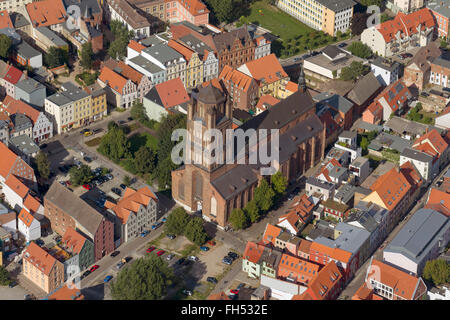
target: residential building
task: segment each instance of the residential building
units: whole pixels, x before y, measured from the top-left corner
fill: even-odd
[[[292,283],[291,281],[287,281],[266,276],[262,275],[261,278],[260,285],[269,288],[270,294],[271,299],[282,300],[290,300],[306,291],[307,287],[304,285],[296,283]]]
[[[329,79],[334,79],[339,78],[343,68],[349,67],[352,62],[356,62],[367,63],[362,59],[352,55],[346,52],[334,45],[329,45],[322,50],[322,53],[308,58],[304,59],[303,66],[305,70],[305,75],[313,77],[325,81],[329,81]]]
[[[431,290],[430,289],[427,293],[428,296],[430,300],[450,300],[450,290],[447,286],[443,286],[440,288],[433,287]]]
[[[279,264],[282,254],[280,250],[267,246],[262,243],[257,243],[248,241],[246,247],[244,251],[242,263],[242,271],[246,272],[249,277],[258,279],[262,276],[268,276],[266,277],[276,278],[278,273],[278,268]]]
[[[254,78],[240,71],[233,69],[229,66],[225,66],[219,76],[221,82],[225,88],[233,104],[233,108],[236,108],[248,111],[254,109],[256,104],[257,99],[259,95],[259,85]]]
[[[41,227],[40,222],[29,213],[26,209],[22,209],[18,215],[18,230],[25,238],[27,242],[38,239],[41,237]]]
[[[106,94],[107,102],[112,105],[121,108],[130,108],[135,100],[137,99],[137,91],[136,84],[106,66],[103,66],[100,74],[97,80],[101,87],[105,90]]]
[[[441,51],[436,43],[431,43],[418,51],[414,57],[404,69],[404,75],[403,80],[406,86],[410,86],[414,84],[419,90],[423,90],[424,86],[429,83],[431,74],[431,66],[430,62],[441,55]]]
[[[336,184],[325,181],[319,179],[314,177],[308,177],[306,181],[306,185],[305,187],[306,193],[309,197],[310,196],[318,198],[321,198],[326,201],[330,198],[333,198],[334,193],[335,189],[335,185]]]
[[[321,201],[320,206],[322,206],[324,210],[323,209],[323,214],[325,218],[330,217],[338,221],[342,222],[347,217],[349,213],[349,209],[350,209],[348,205],[338,202],[333,199],[329,199],[325,201]]]
[[[74,110],[73,101],[64,95],[60,91],[50,96],[45,99],[45,111],[49,116],[52,122],[54,130],[58,134],[69,131],[74,127],[75,123],[75,114]]]
[[[187,105],[190,98],[180,78],[174,78],[174,79],[155,85],[143,99],[143,105],[148,118],[159,122],[164,115],[176,113],[182,113],[187,114]]]
[[[26,5],[32,2],[32,0],[20,0],[18,1],[7,0],[0,2],[0,10],[8,10],[8,12],[16,12],[21,8]]]
[[[397,116],[393,116],[387,121],[383,125],[384,128],[392,131],[403,138],[410,140],[413,140],[425,134],[429,131],[433,129],[437,129],[438,131],[442,130],[433,126],[413,121]]]
[[[387,21],[375,26],[365,29],[361,35],[361,42],[369,46],[373,52],[382,57],[388,57],[408,51],[417,46],[423,47],[429,44],[432,40],[434,31],[436,24],[430,10],[426,8],[424,8],[407,15],[401,12],[397,13],[396,17],[392,20]]]
[[[133,31],[137,37],[142,38],[150,35],[150,23],[146,17],[142,15],[138,12],[125,0],[109,0],[104,3],[106,18],[109,22],[116,20],[121,22],[129,31]]]
[[[450,149],[448,144],[438,132],[436,129],[434,129],[429,131],[420,137],[416,139],[412,145],[413,149],[426,153],[438,159],[438,165],[440,169],[447,164],[450,156]]]
[[[114,224],[73,193],[56,181],[51,186],[44,198],[45,215],[50,221],[52,229],[60,235],[64,235],[68,227],[71,227],[94,243],[94,253],[95,261],[99,260],[106,255],[114,251]]]
[[[4,66],[6,71],[5,73],[0,79],[0,85],[4,87],[5,93],[7,95],[13,97],[15,96],[15,92],[16,84],[21,80],[25,79],[26,76],[23,73],[23,72],[8,63]],[[3,62],[2,60],[3,64],[6,64]]]
[[[313,210],[315,205],[307,195],[304,194],[295,198],[293,204],[287,212],[279,217],[278,221],[277,226],[281,227],[288,231],[293,235],[297,235],[305,226],[308,223],[312,220],[313,214]]]
[[[435,126],[444,129],[450,129],[450,106],[447,106],[435,119]]]
[[[56,259],[34,242],[31,242],[25,249],[23,255],[22,274],[41,289],[47,293],[49,293],[60,287],[64,281],[64,265]]]
[[[377,135],[375,139],[371,141],[368,147],[369,153],[370,154],[380,157],[383,157],[382,150],[393,150],[397,153],[402,153],[405,148],[411,147],[413,143],[409,140],[400,137],[396,135],[389,134],[385,132],[381,132],[381,133]]]
[[[360,117],[367,106],[371,104],[374,98],[379,94],[383,87],[372,72],[369,73],[358,80],[353,88],[346,96],[347,99],[351,101],[355,104],[353,118],[356,119]]]
[[[115,216],[116,222],[115,220],[116,238],[121,238],[121,243],[127,242],[139,236],[144,231],[150,229],[152,224],[156,222],[158,208],[158,199],[154,193],[147,186],[136,190],[129,188],[125,189],[122,199],[115,205],[109,208],[108,211]]]
[[[13,211],[11,211],[11,212],[0,215],[0,237],[2,241],[6,241],[1,244],[4,247],[0,249],[0,252],[8,250],[11,248],[12,250],[12,240],[11,242],[11,243],[4,243],[9,241],[13,239],[12,238],[11,234],[16,234],[17,230],[17,213]]]
[[[0,141],[5,144],[8,145],[9,136],[10,126],[11,121],[10,120],[9,116],[8,116],[4,113],[0,115]]]
[[[63,286],[57,289],[48,295],[44,300],[84,300],[84,296],[81,292],[75,285],[65,284]]]
[[[426,153],[409,148],[407,148],[400,154],[400,165],[402,165],[406,162],[410,161],[414,166],[426,182],[430,182],[435,176],[438,173],[439,165],[438,161],[430,155]]]
[[[280,95],[279,91],[281,91],[289,80],[289,77],[274,54],[270,54],[259,59],[250,61],[240,66],[237,70],[256,80],[259,86],[259,91],[258,95],[259,97],[265,94],[269,94],[278,99]]]
[[[171,23],[183,21],[187,21],[195,25],[203,25],[208,24],[209,20],[209,11],[206,5],[200,0],[187,0],[183,1],[179,0],[164,0],[166,8],[165,11],[166,15],[164,20],[171,22]]]
[[[80,21],[74,21],[75,24],[82,21],[88,23],[90,26],[95,27],[99,26],[102,22],[102,9],[98,1],[90,0],[63,0],[66,9],[72,5],[77,5],[80,9],[81,18]]]
[[[15,45],[13,51],[13,60],[19,64],[23,66],[29,66],[35,69],[43,67],[43,58],[42,54],[26,42],[23,39],[19,44]]]
[[[67,19],[67,14],[62,0],[44,0],[38,2],[26,4],[26,11],[22,13],[26,14],[26,18],[30,21],[33,29],[40,27],[48,27],[52,30],[57,32],[61,32],[63,27]],[[30,36],[33,37],[32,30]]]
[[[16,100],[10,96],[6,96],[1,105],[0,110],[5,111],[9,115],[17,114],[18,113],[26,115],[31,121],[33,126],[32,129],[32,138],[34,142],[39,143],[52,137],[53,135],[53,125],[45,113],[34,108],[21,100]]]
[[[10,138],[12,137],[16,137],[24,135],[26,135],[31,138],[32,138],[32,130],[33,126],[31,121],[28,117],[21,113],[16,113],[10,116],[11,122]]]
[[[166,17],[165,10],[165,0],[129,0],[128,2],[131,6],[136,8],[142,12],[139,12],[148,16],[150,15],[164,22]],[[151,24],[151,30],[158,25],[158,23],[150,20]]]
[[[331,116],[339,127],[339,129],[349,130],[353,123],[353,111],[354,104],[347,99],[337,94],[331,94],[327,92],[323,92],[313,97],[313,98],[317,103],[317,113],[320,117],[325,112],[329,110]],[[336,129],[333,131],[341,131]]]
[[[272,96],[268,94],[265,94],[258,99],[258,102],[255,107],[256,112],[256,116],[257,115],[280,102],[280,100],[275,98]]]
[[[61,94],[63,95],[72,101],[73,111],[74,116],[73,119],[73,127],[80,127],[86,125],[90,123],[91,116],[91,96],[86,92],[69,81],[61,85]]]
[[[370,172],[370,164],[369,159],[365,158],[366,157],[358,156],[349,166],[349,173],[357,177],[357,182],[361,183],[369,176]]]
[[[61,241],[59,244],[63,249],[73,255],[78,255],[78,265],[80,272],[88,268],[95,263],[94,248],[94,244],[87,238],[77,231],[71,227],[67,227],[66,231],[62,237]]]
[[[303,285],[308,286],[310,282],[314,280],[317,276],[319,271],[320,265],[286,254],[282,254],[280,262],[278,266],[277,278],[294,283]]]
[[[365,277],[365,285],[369,288],[374,291],[374,293],[388,300],[420,300],[427,291],[427,288],[422,278],[411,275],[385,263],[379,261],[372,258]]]
[[[91,104],[90,117],[89,122],[100,120],[107,115],[107,103],[106,92],[97,82],[93,84],[84,88],[85,92],[87,92],[91,97]]]
[[[426,6],[432,13],[436,21],[436,30],[439,37],[447,39],[449,35],[448,30],[449,32],[449,22],[450,14],[449,5],[448,1],[442,1],[435,0],[427,2]]]
[[[393,4],[395,9],[407,13],[415,11],[423,7],[424,5],[424,1],[422,0],[406,0],[408,1],[393,0]]]
[[[3,157],[0,157],[0,182],[2,186],[2,192],[5,193],[4,187],[5,181],[13,176],[20,179],[29,189],[37,190],[36,176],[33,169],[22,159],[14,153],[4,144],[0,142],[0,153]]]
[[[333,0],[310,0],[303,3],[290,0],[281,0],[277,2],[277,7],[297,19],[316,30],[320,30],[332,36],[336,35],[338,31],[344,33],[350,28],[350,24],[353,14],[353,8],[356,3],[350,0],[341,1]]]
[[[439,190],[435,188],[431,188],[431,189],[428,196],[426,204],[424,208],[428,209],[432,209],[441,213],[447,216],[448,218],[450,215],[450,195],[447,193],[443,191]]]
[[[27,135],[22,135],[10,137],[9,144],[10,149],[24,159],[27,163],[31,163],[31,160],[36,157],[36,156],[40,150],[39,146],[34,142],[34,140]]]
[[[172,188],[175,201],[191,212],[201,210],[204,219],[216,222],[219,226],[224,227],[233,208],[243,208],[253,197],[254,190],[262,176],[250,166],[235,163],[223,166],[204,162],[196,157],[195,162],[200,164],[186,164],[182,167],[172,172]],[[280,129],[281,133],[279,139],[280,147],[288,152],[280,154],[279,169],[289,182],[323,159],[324,149],[324,127],[315,114],[314,102],[302,83],[298,91],[268,110],[254,117],[239,127],[244,130],[251,129]],[[232,127],[232,108],[228,96],[210,83],[193,91],[191,101],[188,106],[187,128],[190,133],[194,130],[195,120],[202,119],[201,132],[214,128],[224,130]],[[299,151],[302,157],[293,158]]]
[[[42,50],[47,51],[50,47],[54,47],[66,50],[68,50],[69,44],[59,36],[53,31],[47,27],[43,26],[39,26],[41,27],[33,28],[33,37],[36,41],[36,45],[40,47]]]
[[[186,62],[185,77],[185,82],[184,84],[187,89],[195,87],[203,82],[204,76],[203,66],[203,62],[200,57],[198,53],[190,48],[175,40],[171,39],[167,45],[182,55]]]
[[[384,86],[388,86],[395,82],[399,79],[399,75],[401,71],[401,66],[398,62],[385,59],[381,57],[377,57],[374,61],[371,62],[371,71],[377,78],[380,83]]]
[[[254,60],[256,60],[265,56],[270,55],[271,51],[271,41],[262,35],[263,36],[259,36],[254,39],[256,43],[255,53]]]
[[[321,168],[318,173],[316,177],[320,180],[325,182],[332,183],[339,185],[348,178],[348,173],[347,169],[342,166],[335,158],[333,158],[326,162]]]
[[[14,99],[19,100],[23,100],[27,103],[33,106],[40,108],[44,107],[44,103],[46,96],[46,87],[42,84],[31,78],[27,78],[17,82],[16,87]]]
[[[430,79],[430,83],[443,87],[450,87],[450,78],[449,80],[450,72],[450,58],[447,53],[436,58],[430,62],[431,68]]]
[[[450,222],[447,216],[434,210],[428,209],[418,209],[390,242],[383,251],[383,260],[414,275],[420,275],[427,261],[437,258],[441,253],[445,251],[450,238]]]

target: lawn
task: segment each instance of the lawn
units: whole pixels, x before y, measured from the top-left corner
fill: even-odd
[[[157,138],[148,133],[143,133],[139,134],[136,134],[130,137],[129,140],[131,144],[130,152],[134,155],[134,153],[138,151],[141,146],[147,146],[151,148],[156,151],[157,149],[157,142],[158,144]]]
[[[247,17],[248,21],[259,25],[270,30],[273,34],[278,36],[282,39],[289,39],[297,37],[300,35],[308,34],[314,30],[306,25],[275,7],[264,1],[257,1],[250,5],[250,13]]]

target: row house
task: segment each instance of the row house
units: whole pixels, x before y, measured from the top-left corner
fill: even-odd
[[[400,155],[400,163],[399,161],[400,166],[407,162],[411,163],[419,173],[424,180],[428,183],[437,175],[439,168],[439,163],[438,158],[435,158],[427,153],[416,150],[409,148],[405,148]]]
[[[317,277],[321,265],[296,257],[292,256],[288,254],[284,253],[281,257],[278,267],[277,277],[281,279],[307,286]]]
[[[41,83],[31,78],[26,78],[18,81],[16,85],[15,94],[14,98],[17,100],[22,100],[34,107],[40,109],[44,107],[44,103],[46,96],[46,87]]]
[[[184,45],[180,43],[175,40],[171,39],[167,45],[182,55],[186,62],[185,77],[185,86],[187,89],[195,87],[202,83],[204,79],[203,62],[197,52]]]
[[[439,1],[435,0],[433,1],[427,1],[426,7],[431,11],[434,18],[436,22],[436,32],[439,37],[446,39],[448,39],[449,33],[448,34],[449,28],[449,23],[450,13],[448,9],[449,4],[448,0],[443,0]]]
[[[281,227],[289,231],[293,235],[298,235],[303,228],[313,219],[313,210],[315,207],[315,205],[311,198],[304,194],[295,198],[293,204],[290,208],[285,214],[280,216],[278,221],[277,226]]]
[[[436,24],[430,10],[427,7],[406,15],[400,11],[393,20],[387,21],[375,26],[370,27],[364,30],[361,35],[361,42],[369,46],[374,53],[383,57],[388,57],[408,51],[417,46],[423,47],[429,44],[432,40]]]
[[[32,26],[30,37],[33,37],[34,35],[33,29],[41,27],[47,27],[51,30],[60,33],[62,32],[63,26],[66,22],[68,16],[66,11],[62,0],[44,0],[37,2],[33,2],[26,5],[23,13]]]
[[[86,92],[72,83],[71,82],[67,82],[62,84],[61,89],[61,93],[66,97],[72,101],[73,111],[73,119],[74,127],[80,127],[89,124],[91,115],[91,96]]]
[[[430,44],[422,48],[416,53],[414,57],[404,69],[404,75],[403,79],[404,83],[408,86],[415,85],[419,90],[423,90],[424,87],[429,83],[431,75],[431,61],[438,57],[442,54],[438,44],[434,43],[430,43]]]
[[[23,114],[28,117],[31,121],[33,126],[32,131],[32,138],[36,143],[40,143],[52,137],[53,135],[53,123],[49,119],[43,111],[39,111],[21,100],[17,100],[9,96],[6,96],[1,105],[0,110],[5,112],[9,115],[17,114],[18,113]]]
[[[450,194],[443,191],[432,187],[428,195],[426,205],[423,207],[427,209],[432,209],[437,211],[447,216],[448,218],[450,215]]]
[[[124,77],[110,68],[103,66],[100,74],[97,81],[100,85],[106,92],[106,97],[108,103],[119,108],[130,108],[135,100],[137,100],[137,91],[136,84],[131,81],[131,80]]]
[[[357,81],[354,86],[345,96],[349,100],[354,103],[353,114],[353,119],[359,118],[365,110],[372,102],[375,97],[381,92],[384,87],[373,73],[369,71],[369,73],[358,80]]]
[[[171,23],[183,21],[187,21],[195,25],[204,25],[208,24],[209,20],[209,11],[207,7],[202,1],[198,0],[165,0],[165,11],[166,15],[164,20]]]
[[[91,241],[94,245],[94,259],[97,261],[114,251],[114,224],[100,213],[94,209],[68,189],[60,184],[56,180],[50,187],[44,198],[45,217],[50,221],[51,228],[60,235],[64,235],[69,227],[73,228]]]
[[[54,291],[62,285],[64,281],[64,265],[49,253],[40,247],[36,243],[32,242],[25,249],[23,255],[22,274],[29,280],[47,293]]]
[[[392,3],[394,7],[393,10],[397,11],[401,11],[405,13],[407,13],[412,12],[421,8],[425,5],[423,0],[405,0],[407,1],[399,0],[393,0]]]
[[[381,57],[377,57],[374,61],[371,62],[371,71],[377,78],[382,85],[387,86],[397,81],[399,77],[401,70],[401,64],[395,61],[390,61]]]
[[[15,67],[8,63],[1,61],[0,64],[0,84],[3,88],[2,89],[3,93],[9,96],[14,97],[15,93],[16,84],[21,80],[25,79],[26,75],[21,71]]]
[[[39,221],[31,214],[25,209],[22,209],[19,214],[18,217],[18,230],[25,238],[27,242],[38,239],[41,237],[41,225]]]
[[[412,149],[425,153],[433,157],[438,163],[438,169],[437,171],[433,169],[434,173],[438,172],[448,163],[450,156],[450,149],[448,144],[435,128],[434,130],[429,130],[423,135],[416,139],[412,145]]]
[[[443,87],[450,87],[450,78],[449,80],[450,72],[450,61],[448,55],[441,55],[433,60],[430,64],[431,66],[430,83]]]
[[[139,13],[125,0],[106,0],[103,4],[105,11],[106,20],[110,22],[113,21],[118,21],[122,23],[129,31],[133,31],[138,38],[142,38],[150,35],[150,23],[147,18]]]
[[[137,190],[129,188],[125,189],[122,199],[115,204],[107,202],[105,205],[110,213],[114,216],[117,221],[115,221],[115,229],[116,238],[120,238],[122,244],[135,238],[144,231],[150,229],[151,225],[156,222],[158,208],[158,200],[155,194],[147,187],[143,187]]]
[[[248,241],[242,257],[242,269],[249,277],[253,278],[258,279],[263,276],[274,278],[278,276],[279,265],[282,255],[282,251],[269,245],[265,245],[262,243],[257,243]]]
[[[91,116],[90,120],[91,122],[95,121],[100,120],[107,115],[107,103],[106,92],[97,82],[93,84],[84,88],[85,92],[87,92],[91,97],[91,110],[90,114]]]
[[[35,174],[33,169],[22,159],[17,155],[10,150],[4,143],[0,143],[0,154],[2,154],[0,166],[0,182],[3,186],[5,182],[9,177],[14,176],[19,179],[24,184],[29,188],[33,190],[37,190],[37,182]]]
[[[239,71],[228,66],[225,66],[222,71],[218,77],[229,95],[233,105],[233,108],[241,109],[246,111],[254,109],[258,98],[259,92],[259,86],[255,79]]]
[[[32,2],[32,0],[5,0],[0,3],[0,10],[8,10],[8,12],[15,13],[19,11],[24,6]]]
[[[94,246],[93,242],[71,227],[68,227],[61,240],[59,244],[60,247],[73,256],[78,256],[77,262],[77,266],[80,272],[88,268],[95,263]]]

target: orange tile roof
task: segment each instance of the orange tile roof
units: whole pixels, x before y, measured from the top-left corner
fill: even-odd
[[[167,108],[173,107],[181,104],[186,103],[190,100],[189,96],[180,78],[175,78],[156,85],[155,88],[164,107]]]
[[[79,254],[83,248],[84,244],[87,239],[75,230],[70,226],[66,228],[66,232],[64,234],[62,238],[62,245],[63,243],[65,248],[69,248],[74,254]]]
[[[225,82],[227,82],[231,81],[236,87],[245,92],[247,92],[249,89],[253,79],[249,76],[239,71],[234,69],[227,65],[222,70],[222,71],[219,76],[219,79],[221,79]]]
[[[33,27],[51,26],[52,25],[61,24],[65,22],[67,16],[62,0],[41,0],[43,1],[33,2],[26,5],[26,9],[30,18]]]
[[[404,176],[410,184],[413,189],[416,190],[423,184],[423,180],[420,174],[415,167],[409,160],[402,165],[400,167],[400,171]]]
[[[4,224],[8,223],[14,220],[15,222],[16,218],[16,212],[13,211],[5,214],[1,214],[0,217],[0,226]]]
[[[148,206],[151,200],[158,201],[158,200],[154,193],[146,186],[137,190],[137,191],[130,188],[126,189],[124,196],[111,210],[114,211],[123,224],[127,223],[130,213],[137,213],[141,205]]]
[[[374,293],[373,289],[370,289],[368,288],[366,283],[363,283],[363,284],[357,291],[352,298],[352,300],[383,300],[383,298]]]
[[[21,100],[17,100],[7,95],[3,101],[3,105],[1,108],[3,109],[10,115],[18,113],[21,113],[25,115],[32,120],[33,124],[35,124],[38,119],[40,112],[32,107],[28,104]]]
[[[322,268],[315,279],[313,279],[309,285],[308,290],[311,296],[316,300],[324,300],[327,292],[330,292],[333,287],[339,285],[342,278],[343,277],[338,267],[334,261],[331,261]]]
[[[375,101],[379,102],[382,97],[390,107],[393,112],[397,111],[401,105],[403,105],[407,100],[409,95],[410,98],[412,95],[408,88],[400,78],[399,80],[393,83],[384,89],[378,96]],[[399,84],[403,87],[398,93],[396,89]],[[399,104],[400,101],[400,106]]]
[[[332,182],[332,180],[329,175],[329,172],[335,167],[342,167],[342,166],[335,158],[331,158],[328,162],[324,164],[319,172],[319,174],[317,174],[317,177],[323,174],[325,178],[328,182]],[[329,168],[331,169],[328,169]]]
[[[310,248],[310,255],[316,253],[314,252],[318,252],[324,254],[325,254],[331,258],[342,262],[347,263],[349,262],[352,255],[352,253],[339,248],[332,248],[322,244],[316,242],[312,242]]]
[[[317,264],[308,261],[304,259],[292,256],[287,254],[283,254],[279,263],[277,275],[280,277],[293,279],[296,282],[307,284],[315,278],[317,277],[319,270],[320,266]]]
[[[209,81],[206,81],[202,83],[202,87],[207,87],[211,82],[211,85],[217,88],[222,92],[224,92],[224,90],[218,78],[214,78]]]
[[[294,204],[286,214],[280,216],[279,219],[278,225],[283,222],[286,221],[293,227],[296,232],[298,232],[301,225],[306,222],[313,209],[315,205],[311,202],[306,194],[301,195],[303,196],[298,196]]]
[[[14,153],[2,142],[0,142],[0,154],[2,155],[0,158],[0,175],[2,176],[6,179],[7,176],[11,170],[17,159],[19,157]]]
[[[373,259],[371,264],[368,269],[368,273],[367,275],[366,282],[369,286],[371,278],[393,289],[393,294],[401,297],[408,300],[413,300],[416,289],[418,287],[418,283],[421,279],[400,270],[377,260]]]
[[[27,227],[30,227],[34,219],[34,218],[27,210],[22,208],[22,209],[19,214],[18,217]]]
[[[448,147],[448,145],[443,138],[436,129],[433,129],[428,132],[420,137],[416,139],[413,145],[413,148],[419,150],[424,150],[423,145],[428,143],[432,149],[431,151],[428,147],[424,152],[430,153],[432,150],[431,155],[436,156],[439,158],[442,154]]]
[[[4,11],[0,11],[0,29],[9,28],[14,28],[14,26],[7,11],[8,10],[2,10]]]
[[[111,58],[110,59],[106,61],[103,65],[108,68],[112,70],[118,74],[126,79],[128,79],[134,83],[138,86],[144,76],[143,74],[126,64],[122,61],[118,61]]]
[[[41,204],[39,200],[31,195],[32,194],[28,194],[25,199],[24,204],[23,202],[24,207],[28,209],[31,212],[37,212]]]
[[[260,86],[278,81],[289,76],[286,73],[274,53],[263,57],[246,63],[245,65],[249,71],[252,77],[260,82]]]
[[[264,111],[266,109],[265,105],[273,106],[280,102],[280,100],[268,94],[266,94],[261,96],[256,106],[256,108]]]
[[[204,3],[199,0],[177,0],[178,4],[184,7],[188,12],[194,16],[201,15],[207,13],[209,13],[209,11]],[[165,0],[165,2],[171,2],[174,0]]]
[[[312,296],[307,292],[309,291],[306,291],[301,294],[299,295],[294,295],[291,300],[314,300]]]
[[[440,205],[442,206],[441,210],[445,212],[441,212],[447,216],[449,216],[450,214],[450,194],[434,188],[432,188],[429,194],[427,202],[427,205]]]
[[[48,276],[52,270],[53,266],[57,263],[57,260],[47,252],[40,247],[34,242],[30,242],[30,244],[26,248],[24,252],[23,259],[27,261],[36,267],[46,275]]]
[[[244,251],[243,258],[253,263],[257,264],[263,253],[265,246],[254,242],[248,241],[246,245],[246,247]]]
[[[307,253],[309,256],[310,250],[310,249],[312,242],[308,240],[304,239],[302,239],[299,245],[298,251],[301,252]]]
[[[298,88],[298,84],[291,81],[288,81],[285,87],[286,90],[292,92],[292,93],[297,92]]]
[[[170,39],[167,44],[170,47],[182,55],[188,63],[190,61],[195,52],[196,51],[194,51],[182,44],[172,39]]]
[[[397,205],[407,194],[411,187],[411,185],[402,173],[396,168],[392,168],[392,169],[380,177],[372,184],[371,189],[374,192],[376,192],[385,205],[386,209],[393,210]]]
[[[104,206],[106,209],[110,209],[114,207],[116,205],[115,203],[108,200],[106,200]]]
[[[47,300],[84,300],[84,296],[79,289],[77,289],[75,285],[71,285],[69,289],[69,284],[63,284],[65,285],[55,291],[47,297]]]
[[[385,41],[389,42],[396,38],[397,32],[400,32],[400,37],[403,38],[408,37],[414,34],[418,33],[418,29],[419,25],[421,26],[420,30],[423,31],[427,28],[434,27],[435,25],[434,19],[429,9],[425,8],[414,12],[407,15],[401,12],[400,11],[393,20],[387,21],[376,26],[375,27],[382,35]]]
[[[7,179],[6,178],[5,185],[6,185],[10,188],[19,196],[23,199],[25,198],[29,191],[29,188],[22,183],[15,175],[11,174],[10,174]]]
[[[127,81],[127,79],[105,66],[103,66],[103,67],[100,74],[98,79],[99,79],[104,83],[115,91],[121,94],[122,94],[124,86],[126,85]]]
[[[140,53],[142,50],[146,48],[144,45],[140,44],[136,41],[135,40],[131,40],[128,45],[128,47]]]
[[[266,226],[266,228],[262,239],[263,239],[264,242],[269,243],[275,244],[275,239],[279,236],[282,231],[282,229],[273,225],[268,223]]]

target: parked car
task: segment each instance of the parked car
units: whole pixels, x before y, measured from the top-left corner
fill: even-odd
[[[118,250],[115,251],[110,254],[111,257],[115,257],[120,254],[120,251],[116,251]]]
[[[146,237],[150,232],[151,231],[146,230],[142,232],[141,232],[140,236],[142,237]]]
[[[112,275],[107,275],[104,279],[104,283],[106,283],[110,281],[113,277]]]
[[[93,134],[93,132],[89,130],[85,132],[84,131],[84,136],[89,136]]]
[[[199,260],[198,257],[194,256],[192,256],[192,255],[188,257],[189,260],[194,261],[198,261]]]
[[[155,250],[156,248],[153,246],[149,247],[146,251],[148,253],[149,253]]]
[[[216,242],[214,240],[210,240],[206,243],[212,246],[215,246]]]
[[[121,125],[127,123],[123,120],[118,121],[119,124]]]
[[[201,250],[207,252],[205,251],[209,251],[209,247],[205,246],[201,246],[200,249]]]
[[[208,277],[207,280],[207,282],[214,283],[212,284],[217,284],[218,282],[218,280],[216,278],[212,277]]]
[[[227,265],[231,265],[233,261],[227,256],[223,258],[222,263],[226,264]]]
[[[92,188],[90,184],[83,184],[83,188],[87,190],[91,190]]]
[[[120,189],[115,187],[111,189],[111,191],[119,196],[121,196],[121,192],[122,193]]]
[[[239,294],[239,290],[230,290],[230,293],[237,295]]]
[[[167,220],[166,216],[165,218],[164,216],[161,221],[161,222],[165,223]]]
[[[174,257],[174,254],[170,254],[166,256],[166,260],[169,261]]]
[[[155,230],[161,226],[163,224],[160,222],[158,222],[152,225],[152,230]]]
[[[37,245],[42,246],[45,244],[43,240],[41,239],[36,239],[35,242]]]
[[[184,264],[182,263],[186,260],[184,258],[180,258],[180,259],[176,261],[175,265],[179,265]]]
[[[126,262],[124,263],[127,263],[133,259],[131,256],[128,256],[124,258],[121,260]]]
[[[24,296],[24,300],[33,300],[34,296],[31,294],[25,294]]]
[[[117,268],[118,270],[122,268],[124,264],[123,262],[119,262],[116,266],[116,270]]]
[[[45,143],[40,146],[42,150],[43,149],[46,148],[48,145]]]
[[[343,47],[347,46],[347,43],[343,42],[344,43],[340,43],[338,46],[339,48],[343,48]]]
[[[239,255],[235,253],[230,251],[229,253],[228,251],[228,257],[229,257],[233,260],[237,260],[235,259],[239,258]]]
[[[296,57],[292,60],[295,62],[299,61],[301,58],[297,57]]]
[[[90,270],[86,270],[82,275],[82,278],[84,278],[88,276],[91,272]]]
[[[164,254],[166,252],[163,250],[161,250],[156,253],[158,257]]]
[[[103,131],[103,128],[97,128],[99,129],[94,129],[93,132],[95,134]]]
[[[177,237],[173,234],[167,234],[167,237],[171,240],[175,239]]]
[[[184,294],[188,296],[191,296],[192,294],[193,293],[189,290],[185,289],[181,292]]]
[[[120,184],[120,188],[122,188],[124,190],[128,187],[124,184]]]
[[[80,131],[80,134],[86,134],[84,133],[91,131],[88,129],[84,129]]]
[[[93,272],[99,268],[99,266],[98,265],[94,265],[88,270],[91,272]]]
[[[92,158],[91,158],[87,156],[85,156],[84,159],[86,162],[91,163],[93,161]]]
[[[8,286],[10,288],[12,288],[16,286],[17,284],[17,282],[13,280],[13,281],[10,282]]]

